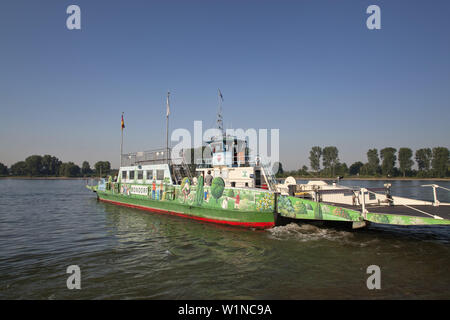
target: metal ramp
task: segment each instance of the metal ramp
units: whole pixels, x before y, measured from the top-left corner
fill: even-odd
[[[271,169],[265,164],[264,165],[261,161],[261,166],[264,177],[269,188],[269,190],[273,191],[277,191],[276,190],[277,181]]]

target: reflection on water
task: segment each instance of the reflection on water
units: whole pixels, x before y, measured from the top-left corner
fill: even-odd
[[[246,230],[204,223],[181,218],[145,212],[98,202],[93,194],[85,189],[82,181],[40,181],[0,180],[0,298],[77,299],[318,299],[377,298],[450,298],[450,276],[447,271],[450,260],[450,231],[448,227],[397,227],[373,226],[369,229],[356,231],[292,224],[265,231]],[[366,289],[366,268],[374,263],[382,269],[382,289],[374,292]],[[77,291],[66,289],[66,267],[78,263],[82,273],[82,289]],[[410,181],[399,181],[400,185],[409,186]]]

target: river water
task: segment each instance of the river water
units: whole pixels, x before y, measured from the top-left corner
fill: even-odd
[[[85,182],[80,180],[17,180],[1,179],[0,184],[0,299],[366,299],[450,299],[450,227],[406,227],[372,226],[368,229],[353,231],[292,224],[263,231],[239,229],[198,222],[192,220],[140,211],[97,202],[95,195],[84,187]],[[433,181],[393,181],[393,194],[404,196],[412,196],[426,200],[432,200],[431,191],[419,186]],[[66,270],[69,265],[78,265],[81,270],[81,290],[68,290],[66,284],[67,276]],[[381,270],[381,290],[369,290],[366,285],[369,265],[378,265]],[[345,181],[341,184],[377,187],[384,185],[382,181]],[[439,192],[439,200],[450,202],[450,193]],[[449,188],[450,182],[435,182]]]

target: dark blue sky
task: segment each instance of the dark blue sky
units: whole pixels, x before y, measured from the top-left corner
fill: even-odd
[[[217,108],[217,87],[224,95],[224,122],[226,127],[243,128],[280,128],[281,160],[287,169],[295,169],[304,164],[309,165],[308,157],[311,146],[338,146],[341,160],[349,165],[356,160],[365,160],[368,148],[449,146],[450,94],[450,1],[262,1],[258,0],[222,1],[89,1],[79,0],[29,1],[5,0],[0,3],[0,106],[1,110],[0,143],[0,161],[9,165],[31,154],[52,154],[64,161],[87,161],[110,160],[114,166],[118,166],[120,145],[120,114],[125,111],[125,131],[124,152],[139,151],[163,146],[165,142],[165,94],[168,89],[172,90],[171,127],[192,129],[194,120],[202,120],[207,127],[214,125]],[[66,9],[72,3],[81,7],[82,31],[69,31],[66,27]],[[368,30],[366,8],[373,3],[381,7],[381,30]]]

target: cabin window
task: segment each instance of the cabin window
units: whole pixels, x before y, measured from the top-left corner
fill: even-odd
[[[369,200],[375,200],[376,199],[376,195],[370,192],[369,193]]]
[[[164,170],[157,170],[157,180],[164,180]]]
[[[143,171],[141,170],[139,170],[137,175],[137,179],[140,180],[144,179],[143,178]]]
[[[256,187],[260,187],[261,183],[261,174],[260,170],[255,170],[255,183]]]
[[[248,183],[246,181],[245,186],[246,187],[248,187]]]
[[[236,187],[236,182],[231,182],[231,187]]]
[[[126,179],[127,175],[127,172],[126,171],[122,171],[122,179]]]
[[[129,179],[134,179],[135,173],[134,171],[129,171]]]
[[[148,180],[152,180],[153,178],[153,170],[147,170],[147,174],[146,179]]]

